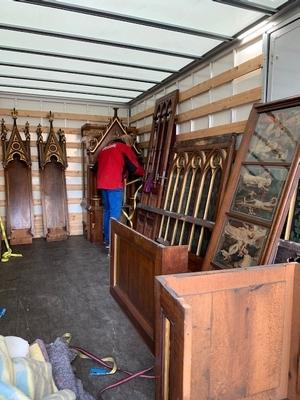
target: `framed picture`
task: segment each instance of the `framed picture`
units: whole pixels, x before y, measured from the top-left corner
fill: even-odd
[[[219,243],[214,259],[214,263],[221,268],[225,268],[248,267],[257,265],[269,230],[265,227],[250,223],[244,222],[231,218],[229,218],[225,223],[222,237]]]
[[[263,104],[257,104],[253,106],[234,165],[224,198],[203,263],[203,269],[246,267],[263,264],[272,263],[276,252],[279,237],[285,222],[291,198],[300,177],[300,97],[296,97]]]
[[[241,171],[236,191],[233,200],[231,209],[232,211],[241,213],[266,220],[271,221],[274,215],[275,210],[285,182],[288,174],[288,168],[284,167],[265,166],[255,165],[243,165]]]

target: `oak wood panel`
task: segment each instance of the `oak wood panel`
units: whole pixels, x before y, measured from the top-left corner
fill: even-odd
[[[203,273],[162,276],[156,279],[156,373],[157,379],[156,400],[176,399],[181,400],[204,400],[208,399],[223,400],[279,400],[288,399],[299,400],[300,394],[298,390],[300,321],[298,309],[300,300],[299,295],[300,264],[279,264],[279,265]],[[167,324],[171,328],[166,332]]]
[[[188,257],[187,246],[174,246],[166,247],[155,242],[121,223],[115,220],[111,220],[111,247],[110,270],[110,292],[134,324],[148,345],[153,351],[155,331],[154,330],[154,279],[157,275],[181,272],[186,272],[188,267]]]
[[[139,128],[137,128],[137,135],[141,135],[146,133],[150,133],[151,131],[151,129],[152,125],[150,124]]]
[[[256,57],[236,66],[205,81],[187,90],[180,93],[179,96],[179,102],[182,102],[188,99],[196,96],[200,94],[208,91],[213,88],[215,88],[231,81],[249,73],[262,68],[263,64],[263,54]]]
[[[262,87],[256,87],[258,88],[251,89],[235,95],[230,96],[221,100],[216,101],[204,106],[198,107],[192,110],[178,114],[177,117],[177,123],[181,123],[204,116],[210,114],[222,111],[235,107],[250,103],[252,103],[261,99],[262,92]]]

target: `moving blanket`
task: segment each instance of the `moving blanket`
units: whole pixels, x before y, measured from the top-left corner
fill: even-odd
[[[65,390],[57,391],[53,384],[51,363],[40,361],[29,357],[16,357],[12,358],[9,353],[4,336],[0,336],[0,400],[76,400],[75,394],[70,390]]]

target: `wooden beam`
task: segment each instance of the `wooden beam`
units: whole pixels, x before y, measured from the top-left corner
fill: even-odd
[[[177,115],[177,123],[181,123],[189,121],[204,116],[236,107],[246,104],[253,103],[261,99],[261,86],[235,95],[233,95],[228,97],[194,109]]]
[[[130,117],[129,122],[130,123],[132,123],[145,118],[151,116],[154,112],[154,106],[152,107],[134,115],[135,116]]]
[[[178,134],[176,137],[176,141],[178,142],[195,139],[201,138],[210,137],[235,133],[242,133],[244,132],[247,121],[245,119],[244,121],[240,121],[228,124],[216,126],[215,127],[207,128],[190,132]]]
[[[56,120],[60,119],[75,120],[93,122],[101,122],[108,123],[112,116],[94,115],[79,113],[54,112],[54,117]],[[18,114],[18,117],[37,118],[43,118],[47,119],[49,115],[49,111],[25,110],[17,110]],[[11,109],[4,108],[0,108],[0,116],[4,115],[11,116]],[[127,118],[124,118],[121,120],[127,122]],[[55,121],[54,124],[55,126]]]
[[[138,128],[136,133],[137,135],[141,135],[146,133],[150,133],[152,128],[152,124],[148,124],[150,125],[145,125],[144,127]]]
[[[262,68],[263,64],[263,54],[256,57],[224,72],[191,88],[183,92],[179,93],[179,102],[182,102],[193,97],[194,97],[211,89],[222,85],[249,73]]]

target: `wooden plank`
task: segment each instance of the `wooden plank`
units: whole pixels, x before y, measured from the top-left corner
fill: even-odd
[[[145,125],[144,127],[137,128],[137,132],[136,133],[137,135],[141,135],[147,133],[151,133],[152,125],[153,124],[147,124],[149,125]]]
[[[81,128],[71,128],[63,127],[61,128],[66,135],[71,134],[81,135]],[[35,124],[31,125],[31,123],[29,127],[30,134],[31,134],[35,133],[37,129],[37,125]],[[41,127],[43,133],[48,133],[49,131],[49,126],[44,125],[44,126]],[[10,131],[11,131],[13,126],[14,125],[5,123],[6,128]],[[18,130],[22,133],[24,130],[24,128],[22,127]],[[54,126],[54,127],[55,132],[57,128],[58,131],[59,127]],[[31,142],[35,144],[35,141]]]
[[[249,73],[262,68],[263,64],[263,54],[256,57],[232,68],[224,72],[189,89],[179,94],[179,102],[182,102],[190,98],[194,97],[211,89],[215,88]]]
[[[154,107],[155,109],[154,105],[153,107],[147,109],[134,115],[129,118],[129,122],[130,124],[137,121],[150,116],[154,113]]]
[[[228,124],[220,125],[214,127],[197,130],[195,131],[178,134],[176,137],[176,141],[179,142],[200,138],[204,138],[235,133],[243,133],[245,129],[247,121],[246,120],[244,121],[240,121]]]
[[[101,122],[108,123],[112,116],[87,114],[77,113],[54,112],[54,117],[56,120],[60,119],[75,120],[91,122]],[[17,110],[18,114],[18,117],[39,118],[43,118],[47,119],[49,115],[49,111],[25,110]],[[4,115],[11,116],[11,109],[5,108],[0,108],[0,115]],[[122,121],[127,122],[127,118],[123,118]]]
[[[235,95],[233,95],[228,97],[194,109],[186,112],[181,113],[177,115],[177,123],[181,123],[204,116],[236,107],[246,104],[252,103],[257,101],[261,99],[261,86]]]

